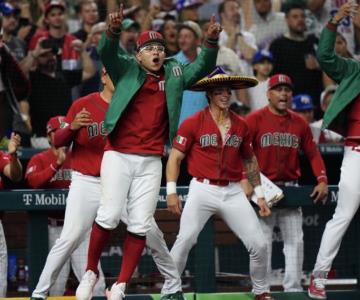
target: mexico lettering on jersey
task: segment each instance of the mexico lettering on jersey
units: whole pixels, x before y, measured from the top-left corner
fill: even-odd
[[[2,179],[1,177],[3,173],[5,166],[10,163],[10,156],[4,152],[2,151],[0,151],[0,190],[4,188]]]
[[[222,139],[221,134],[215,122],[212,117],[208,107],[188,118],[182,123],[173,142],[173,147],[182,152],[187,153],[188,171],[193,177],[219,180],[240,181],[243,177],[243,159],[249,159],[253,154],[250,142],[249,130],[244,120],[230,111],[231,126],[224,142]]]
[[[32,188],[68,188],[70,184],[71,180],[70,156],[72,155],[68,152],[65,160],[59,169],[56,163],[57,157],[52,148],[44,151],[33,156],[29,162],[26,170],[25,177],[27,184]]]
[[[310,127],[299,115],[289,110],[287,114],[283,116],[276,115],[271,112],[267,106],[254,112],[245,118],[250,130],[253,149],[258,161],[261,172],[271,180],[276,181],[289,181],[298,180],[301,174],[300,171],[299,158],[300,150],[302,150],[308,158],[311,164],[313,172],[319,181],[327,182],[325,166],[319,151],[314,141]]]
[[[90,94],[75,101],[70,108],[65,119],[66,124],[62,127],[70,126],[69,125],[74,119],[76,115],[85,108],[91,114],[92,124],[82,128],[77,131],[72,144],[72,153],[71,168],[85,175],[100,177],[100,167],[106,141],[107,133],[104,124],[105,113],[106,113],[109,104],[102,99],[100,93],[98,92]]]

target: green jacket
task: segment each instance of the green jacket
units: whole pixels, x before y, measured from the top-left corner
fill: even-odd
[[[325,73],[339,85],[324,116],[323,129],[329,128],[343,135],[346,133],[346,108],[360,93],[360,63],[352,59],[342,58],[335,54],[334,48],[336,36],[336,30],[331,30],[325,26],[321,34],[317,53],[317,57],[320,64]]]
[[[120,117],[131,100],[141,87],[146,79],[146,72],[138,63],[135,57],[129,55],[119,47],[119,41],[108,37],[103,33],[98,49],[102,62],[114,84],[115,88],[111,103],[105,117],[105,127],[110,135]],[[169,122],[169,138],[170,144],[175,135],[179,119],[183,90],[187,89],[196,82],[212,72],[215,67],[216,63],[218,48],[208,48],[203,46],[202,50],[195,61],[190,64],[183,65],[173,58],[166,59],[164,63],[165,79],[165,90],[168,114]]]

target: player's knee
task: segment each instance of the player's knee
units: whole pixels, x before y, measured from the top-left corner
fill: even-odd
[[[267,255],[268,251],[268,245],[264,240],[260,239],[257,239],[253,241],[251,246],[250,251],[251,254],[259,257],[263,257]]]

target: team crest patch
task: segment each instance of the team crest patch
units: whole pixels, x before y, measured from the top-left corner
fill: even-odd
[[[186,144],[187,139],[185,137],[178,135],[177,134],[176,141],[177,143],[183,146],[187,145]]]
[[[182,75],[182,71],[181,67],[177,66],[176,66],[172,68],[172,72],[174,76],[178,77]]]

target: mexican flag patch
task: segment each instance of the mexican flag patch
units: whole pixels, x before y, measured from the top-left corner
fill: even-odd
[[[176,142],[181,145],[184,146],[186,145],[186,138],[182,136],[178,135],[176,137]]]

